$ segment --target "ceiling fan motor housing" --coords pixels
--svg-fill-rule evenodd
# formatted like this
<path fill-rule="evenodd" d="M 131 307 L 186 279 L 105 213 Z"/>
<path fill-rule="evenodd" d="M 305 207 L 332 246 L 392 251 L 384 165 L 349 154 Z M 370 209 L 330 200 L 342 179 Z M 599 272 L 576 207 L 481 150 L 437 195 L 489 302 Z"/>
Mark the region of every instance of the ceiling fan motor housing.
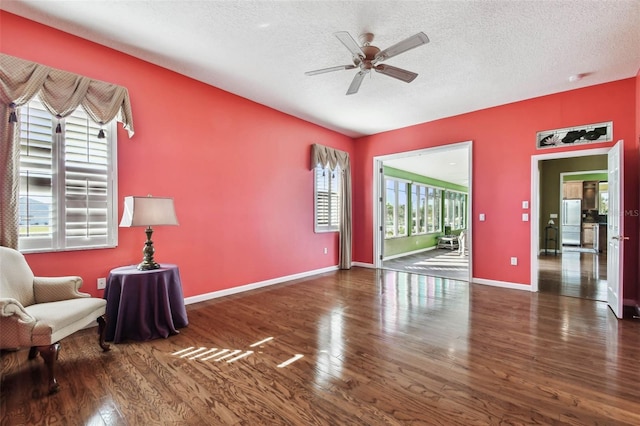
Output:
<path fill-rule="evenodd" d="M 364 33 L 360 35 L 359 39 L 362 45 L 361 49 L 365 56 L 362 60 L 362 63 L 359 64 L 362 70 L 369 70 L 374 67 L 372 63 L 374 61 L 375 57 L 380 51 L 378 47 L 370 45 L 374 38 L 374 34 L 370 33 Z"/>

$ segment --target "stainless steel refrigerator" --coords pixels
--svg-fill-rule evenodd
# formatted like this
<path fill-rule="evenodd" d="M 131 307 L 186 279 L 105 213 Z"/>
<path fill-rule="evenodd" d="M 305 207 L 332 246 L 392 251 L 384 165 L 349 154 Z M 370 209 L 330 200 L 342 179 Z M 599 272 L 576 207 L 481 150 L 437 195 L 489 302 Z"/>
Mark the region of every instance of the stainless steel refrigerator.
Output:
<path fill-rule="evenodd" d="M 562 245 L 574 245 L 581 246 L 582 206 L 582 199 L 567 199 L 562 201 L 561 220 L 562 220 L 561 225 Z"/>

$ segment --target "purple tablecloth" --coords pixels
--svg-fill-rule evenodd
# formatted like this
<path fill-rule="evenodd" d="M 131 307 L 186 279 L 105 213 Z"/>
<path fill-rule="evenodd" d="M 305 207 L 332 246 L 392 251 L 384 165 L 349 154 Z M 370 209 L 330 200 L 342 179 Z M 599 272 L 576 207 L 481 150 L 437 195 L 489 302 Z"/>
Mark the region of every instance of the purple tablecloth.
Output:
<path fill-rule="evenodd" d="M 178 266 L 169 264 L 162 264 L 160 269 L 145 271 L 138 271 L 135 266 L 128 266 L 116 268 L 110 271 L 104 295 L 107 302 L 106 313 L 107 319 L 106 340 L 116 343 L 126 340 L 148 340 L 158 338 L 165 338 L 172 334 L 178 334 L 178 328 L 185 327 L 188 323 Z"/>

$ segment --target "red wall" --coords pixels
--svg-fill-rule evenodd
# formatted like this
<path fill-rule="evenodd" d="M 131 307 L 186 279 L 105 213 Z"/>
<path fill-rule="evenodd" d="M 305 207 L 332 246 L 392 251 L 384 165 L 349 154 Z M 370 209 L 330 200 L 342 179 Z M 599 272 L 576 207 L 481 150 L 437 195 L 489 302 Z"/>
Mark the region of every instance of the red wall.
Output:
<path fill-rule="evenodd" d="M 156 227 L 153 237 L 156 249 L 155 261 L 179 264 L 185 297 L 338 265 L 338 241 L 336 233 L 314 234 L 313 229 L 313 178 L 309 167 L 311 143 L 319 143 L 352 152 L 352 139 L 116 51 L 5 12 L 0 11 L 0 49 L 4 53 L 127 87 L 131 98 L 136 133 L 130 140 L 120 124 L 118 134 L 119 218 L 124 195 L 174 196 L 180 227 Z M 140 262 L 145 237 L 143 228 L 120 228 L 118 248 L 28 255 L 28 262 L 37 275 L 81 275 L 85 281 L 84 290 L 98 296 L 95 279 L 107 276 L 110 268 Z M 328 255 L 323 254 L 324 246 L 330 250 Z"/>
<path fill-rule="evenodd" d="M 373 226 L 372 207 L 373 157 L 387 154 L 414 150 L 465 141 L 473 140 L 473 275 L 477 278 L 514 283 L 530 284 L 530 222 L 521 222 L 522 200 L 530 200 L 531 186 L 531 156 L 551 151 L 536 151 L 536 135 L 538 131 L 609 121 L 613 121 L 614 140 L 625 139 L 625 210 L 638 209 L 638 158 L 635 137 L 636 133 L 634 115 L 636 99 L 636 79 L 632 78 L 496 107 L 358 139 L 356 145 L 354 187 L 358 189 L 354 203 L 354 217 L 358 218 L 354 231 L 354 240 L 358 242 L 354 251 L 354 261 L 372 263 Z M 638 240 L 633 238 L 625 247 L 625 296 L 635 299 L 637 274 Z M 638 235 L 638 216 L 626 216 L 624 225 L 627 235 Z M 514 256 L 519 258 L 518 266 L 510 266 L 509 259 Z M 590 144 L 587 148 L 608 147 L 612 144 Z M 478 221 L 478 213 L 486 213 L 486 222 Z"/>
<path fill-rule="evenodd" d="M 0 10 L 1 52 L 128 87 L 131 96 L 136 134 L 130 141 L 120 127 L 118 148 L 119 196 L 149 194 L 175 197 L 180 227 L 158 227 L 154 235 L 157 261 L 179 264 L 186 297 L 336 265 L 338 253 L 337 234 L 313 234 L 313 180 L 309 167 L 310 145 L 317 142 L 350 152 L 353 160 L 354 218 L 354 262 L 372 263 L 372 157 L 462 141 L 473 140 L 473 206 L 474 276 L 482 279 L 530 284 L 530 223 L 521 222 L 521 201 L 530 199 L 530 156 L 536 154 L 535 141 L 536 131 L 614 120 L 614 139 L 625 139 L 625 209 L 638 209 L 637 139 L 640 133 L 634 114 L 639 106 L 640 77 L 510 104 L 354 140 L 347 137 L 281 113 L 127 55 L 16 16 Z M 111 249 L 27 255 L 35 274 L 57 275 L 79 274 L 86 280 L 84 289 L 96 295 L 95 278 L 106 276 L 112 267 L 139 262 L 145 234 L 141 228 L 119 229 L 119 247 Z M 625 251 L 625 297 L 636 298 L 638 243 L 634 238 Z M 625 225 L 628 235 L 639 235 L 638 216 L 626 216 Z M 519 257 L 519 266 L 509 266 L 511 256 Z M 486 222 L 477 221 L 478 212 L 486 214 Z M 329 248 L 329 256 L 322 255 L 324 246 Z M 608 145 L 595 143 L 588 148 Z"/>

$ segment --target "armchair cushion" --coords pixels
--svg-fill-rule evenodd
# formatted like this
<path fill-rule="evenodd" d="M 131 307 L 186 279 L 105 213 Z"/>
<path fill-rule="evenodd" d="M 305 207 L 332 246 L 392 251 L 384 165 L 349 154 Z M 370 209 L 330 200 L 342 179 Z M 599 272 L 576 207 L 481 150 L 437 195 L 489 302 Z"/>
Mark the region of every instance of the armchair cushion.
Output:
<path fill-rule="evenodd" d="M 50 345 L 96 321 L 96 319 L 105 313 L 106 303 L 105 299 L 91 298 L 83 298 L 81 299 L 73 299 L 54 302 L 42 303 L 37 303 L 25 308 L 27 313 L 36 319 L 31 335 L 31 342 L 30 346 L 37 346 Z M 60 314 L 64 311 L 64 315 Z"/>

